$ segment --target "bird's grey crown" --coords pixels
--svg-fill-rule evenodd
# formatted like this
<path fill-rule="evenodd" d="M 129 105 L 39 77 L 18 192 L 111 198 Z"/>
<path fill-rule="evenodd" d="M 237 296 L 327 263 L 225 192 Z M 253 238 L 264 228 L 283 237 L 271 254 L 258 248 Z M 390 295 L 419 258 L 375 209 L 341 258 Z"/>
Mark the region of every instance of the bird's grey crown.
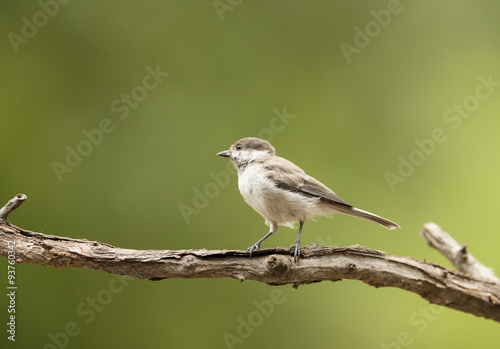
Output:
<path fill-rule="evenodd" d="M 241 145 L 241 149 L 246 150 L 251 149 L 259 151 L 268 151 L 270 154 L 275 155 L 275 148 L 267 141 L 258 138 L 252 137 L 248 137 L 246 138 L 240 139 L 239 141 L 235 142 L 233 146 L 234 146 L 236 150 L 237 145 Z"/>

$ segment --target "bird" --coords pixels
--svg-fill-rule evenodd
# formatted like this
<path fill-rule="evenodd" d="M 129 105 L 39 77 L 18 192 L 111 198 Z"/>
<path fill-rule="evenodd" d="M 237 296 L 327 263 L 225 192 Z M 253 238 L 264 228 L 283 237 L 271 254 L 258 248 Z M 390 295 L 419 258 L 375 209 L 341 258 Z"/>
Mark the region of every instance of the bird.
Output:
<path fill-rule="evenodd" d="M 307 174 L 298 166 L 286 159 L 276 155 L 276 150 L 268 141 L 254 137 L 245 137 L 231 145 L 230 149 L 217 153 L 218 156 L 230 158 L 238 173 L 238 187 L 244 201 L 265 219 L 265 224 L 271 228 L 267 234 L 246 250 L 250 256 L 259 249 L 263 241 L 278 231 L 278 226 L 285 226 L 295 228 L 294 224 L 299 223 L 298 237 L 292 246 L 294 262 L 297 262 L 300 256 L 300 243 L 304 222 L 317 216 L 325 216 L 329 217 L 336 213 L 340 213 L 377 223 L 391 230 L 400 227 L 397 223 L 374 214 L 357 208 L 348 203 L 319 181 Z"/>

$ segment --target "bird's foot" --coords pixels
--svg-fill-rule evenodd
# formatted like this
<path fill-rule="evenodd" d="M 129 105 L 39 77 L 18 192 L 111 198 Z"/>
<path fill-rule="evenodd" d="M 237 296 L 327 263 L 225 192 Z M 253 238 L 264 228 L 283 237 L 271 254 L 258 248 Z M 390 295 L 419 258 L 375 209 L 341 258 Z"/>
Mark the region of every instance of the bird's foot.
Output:
<path fill-rule="evenodd" d="M 251 257 L 253 252 L 259 250 L 260 248 L 260 244 L 257 243 L 253 245 L 247 249 L 247 253 L 248 252 L 250 257 Z"/>
<path fill-rule="evenodd" d="M 301 242 L 297 241 L 292 245 L 289 247 L 294 248 L 294 262 L 297 262 L 300 256 L 300 243 Z"/>

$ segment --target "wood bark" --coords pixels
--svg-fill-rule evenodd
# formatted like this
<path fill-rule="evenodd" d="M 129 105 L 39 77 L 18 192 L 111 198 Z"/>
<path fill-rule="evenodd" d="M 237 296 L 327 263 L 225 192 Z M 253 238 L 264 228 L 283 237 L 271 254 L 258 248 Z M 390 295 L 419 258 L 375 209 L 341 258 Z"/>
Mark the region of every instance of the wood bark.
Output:
<path fill-rule="evenodd" d="M 500 284 L 491 269 L 485 276 L 471 268 L 469 274 L 412 258 L 387 255 L 383 252 L 357 245 L 345 247 L 327 247 L 312 244 L 301 249 L 302 258 L 297 262 L 293 262 L 293 250 L 289 248 L 266 248 L 255 252 L 251 259 L 245 250 L 143 250 L 125 249 L 99 242 L 44 234 L 19 228 L 7 221 L 7 216 L 27 198 L 24 194 L 19 194 L 0 210 L 0 255 L 7 256 L 10 246 L 15 245 L 15 263 L 29 263 L 57 267 L 75 267 L 99 270 L 114 274 L 130 276 L 137 279 L 159 280 L 169 278 L 233 278 L 241 281 L 252 280 L 272 285 L 293 284 L 295 288 L 301 285 L 324 281 L 338 281 L 344 279 L 360 280 L 373 287 L 395 287 L 418 294 L 429 302 L 500 322 Z M 427 224 L 422 234 L 431 227 L 435 232 L 441 230 Z"/>

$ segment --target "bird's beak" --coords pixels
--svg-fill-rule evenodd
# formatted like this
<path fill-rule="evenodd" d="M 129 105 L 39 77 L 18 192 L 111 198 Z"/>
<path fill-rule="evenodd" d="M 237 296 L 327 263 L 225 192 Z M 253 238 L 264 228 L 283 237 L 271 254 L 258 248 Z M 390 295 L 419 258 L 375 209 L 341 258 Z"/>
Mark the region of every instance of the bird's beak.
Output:
<path fill-rule="evenodd" d="M 231 155 L 231 154 L 230 150 L 227 150 L 217 153 L 218 156 L 226 157 L 230 157 Z"/>

